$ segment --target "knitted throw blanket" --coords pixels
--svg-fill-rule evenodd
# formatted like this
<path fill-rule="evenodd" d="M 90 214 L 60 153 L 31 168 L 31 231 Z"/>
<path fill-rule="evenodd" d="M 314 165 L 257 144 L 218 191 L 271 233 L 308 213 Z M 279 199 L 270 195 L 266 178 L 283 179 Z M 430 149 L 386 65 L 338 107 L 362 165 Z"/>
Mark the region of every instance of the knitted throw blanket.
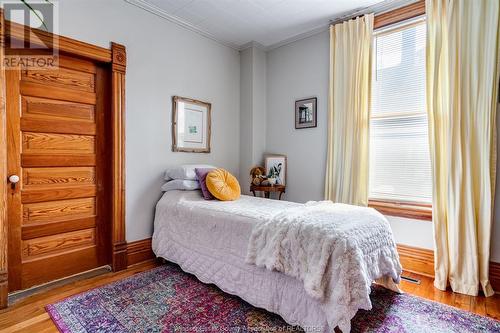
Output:
<path fill-rule="evenodd" d="M 396 284 L 400 281 L 401 267 L 390 225 L 383 215 L 373 209 L 343 204 L 335 204 L 330 201 L 321 202 L 310 202 L 302 206 L 284 210 L 278 213 L 272 218 L 265 220 L 254 227 L 249 243 L 247 254 L 247 262 L 265 268 L 278 271 L 303 281 L 306 292 L 311 296 L 325 303 L 337 305 L 331 321 L 338 322 L 340 329 L 350 331 L 350 320 L 360 308 L 372 308 L 369 296 L 371 283 L 377 279 L 390 277 Z"/>

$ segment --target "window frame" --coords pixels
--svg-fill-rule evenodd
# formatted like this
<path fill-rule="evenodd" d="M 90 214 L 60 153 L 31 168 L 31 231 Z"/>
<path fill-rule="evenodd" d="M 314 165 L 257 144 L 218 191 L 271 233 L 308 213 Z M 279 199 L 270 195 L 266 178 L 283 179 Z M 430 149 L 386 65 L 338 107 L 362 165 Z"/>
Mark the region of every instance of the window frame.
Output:
<path fill-rule="evenodd" d="M 373 208 L 385 215 L 408 218 L 427 221 L 432 221 L 432 204 L 419 203 L 413 202 L 406 202 L 394 200 L 388 200 L 372 199 L 368 198 L 368 206 Z M 421 16 L 425 15 L 425 1 L 421 0 L 412 4 L 389 11 L 375 16 L 374 21 L 374 31 L 384 28 L 388 26 Z"/>

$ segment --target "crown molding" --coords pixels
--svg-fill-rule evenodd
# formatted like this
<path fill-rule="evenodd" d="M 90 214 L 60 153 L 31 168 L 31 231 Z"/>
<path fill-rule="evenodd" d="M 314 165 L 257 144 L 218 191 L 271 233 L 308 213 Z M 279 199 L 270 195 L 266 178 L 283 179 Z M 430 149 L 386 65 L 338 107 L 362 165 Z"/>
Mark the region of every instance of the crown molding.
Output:
<path fill-rule="evenodd" d="M 355 9 L 339 15 L 331 19 L 328 24 L 324 24 L 300 34 L 291 37 L 266 47 L 267 52 L 294 42 L 310 37 L 328 30 L 330 25 L 338 23 L 363 15 L 370 13 L 379 14 L 405 6 L 420 0 L 387 0 L 371 6 Z"/>
<path fill-rule="evenodd" d="M 194 25 L 174 15 L 168 13 L 164 10 L 150 3 L 146 0 L 123 0 L 126 2 L 178 25 L 184 28 L 199 34 L 214 41 L 237 51 L 242 51 L 248 48 L 253 47 L 266 51 L 270 51 L 280 47 L 318 34 L 327 31 L 330 25 L 354 18 L 358 16 L 370 13 L 378 14 L 402 7 L 418 1 L 419 0 L 386 0 L 371 6 L 355 9 L 339 15 L 331 19 L 328 24 L 323 24 L 299 34 L 270 45 L 265 46 L 255 41 L 251 41 L 242 45 L 238 45 L 229 41 L 218 38 L 209 32 Z"/>
<path fill-rule="evenodd" d="M 329 26 L 329 24 L 324 24 L 317 27 L 302 33 L 295 35 L 291 37 L 270 45 L 266 47 L 266 51 L 270 51 L 278 48 L 306 38 L 319 34 L 328 30 Z"/>
<path fill-rule="evenodd" d="M 244 44 L 239 47 L 239 51 L 243 51 L 249 48 L 256 48 L 265 51 L 269 50 L 268 49 L 267 47 L 255 41 L 251 41 L 249 42 Z"/>
<path fill-rule="evenodd" d="M 212 40 L 225 46 L 233 49 L 238 51 L 240 50 L 240 46 L 228 41 L 220 39 L 216 37 L 212 34 L 182 19 L 168 13 L 162 9 L 152 4 L 145 0 L 123 0 L 128 3 L 151 13 L 178 25 L 188 30 L 192 31 Z"/>

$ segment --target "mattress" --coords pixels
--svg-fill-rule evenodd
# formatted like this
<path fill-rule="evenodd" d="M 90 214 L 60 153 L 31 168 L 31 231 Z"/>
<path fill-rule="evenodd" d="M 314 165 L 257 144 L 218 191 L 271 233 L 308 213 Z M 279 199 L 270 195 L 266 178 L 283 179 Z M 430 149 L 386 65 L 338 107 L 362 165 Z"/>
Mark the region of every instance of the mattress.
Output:
<path fill-rule="evenodd" d="M 309 332 L 329 332 L 323 305 L 306 293 L 301 281 L 278 272 L 268 270 L 245 263 L 248 242 L 254 225 L 265 218 L 270 218 L 282 208 L 293 207 L 300 205 L 296 203 L 243 196 L 238 201 L 224 202 L 213 200 L 209 201 L 202 199 L 200 191 L 171 191 L 165 193 L 156 206 L 153 241 L 153 250 L 156 255 L 177 264 L 185 271 L 194 275 L 202 282 L 215 284 L 225 292 L 238 296 L 254 306 L 259 307 L 280 315 L 287 323 L 300 326 Z"/>

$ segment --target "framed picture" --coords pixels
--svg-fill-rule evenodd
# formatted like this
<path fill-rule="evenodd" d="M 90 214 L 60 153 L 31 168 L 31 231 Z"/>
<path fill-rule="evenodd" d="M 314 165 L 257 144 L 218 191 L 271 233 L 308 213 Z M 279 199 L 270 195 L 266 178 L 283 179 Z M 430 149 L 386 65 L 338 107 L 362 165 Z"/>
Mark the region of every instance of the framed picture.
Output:
<path fill-rule="evenodd" d="M 276 185 L 286 185 L 287 161 L 287 157 L 284 155 L 277 155 L 271 154 L 273 155 L 265 155 L 265 164 L 266 176 L 269 178 L 276 178 Z"/>
<path fill-rule="evenodd" d="M 210 153 L 211 128 L 211 104 L 204 102 L 192 99 L 175 96 L 173 98 L 172 127 L 172 151 L 178 152 Z"/>
<path fill-rule="evenodd" d="M 297 100 L 295 103 L 295 128 L 297 129 L 310 128 L 317 127 L 317 97 L 312 98 Z"/>

